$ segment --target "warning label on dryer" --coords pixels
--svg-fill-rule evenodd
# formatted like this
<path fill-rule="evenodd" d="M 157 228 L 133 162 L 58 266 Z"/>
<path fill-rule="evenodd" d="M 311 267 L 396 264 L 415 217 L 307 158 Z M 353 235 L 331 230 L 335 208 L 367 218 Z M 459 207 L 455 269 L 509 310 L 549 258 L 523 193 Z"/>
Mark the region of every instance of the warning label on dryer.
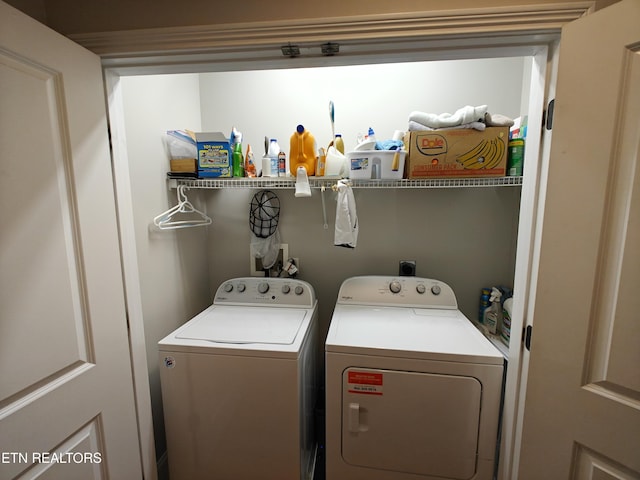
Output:
<path fill-rule="evenodd" d="M 363 371 L 348 371 L 348 392 L 358 394 L 383 395 L 383 374 L 379 373 Z"/>

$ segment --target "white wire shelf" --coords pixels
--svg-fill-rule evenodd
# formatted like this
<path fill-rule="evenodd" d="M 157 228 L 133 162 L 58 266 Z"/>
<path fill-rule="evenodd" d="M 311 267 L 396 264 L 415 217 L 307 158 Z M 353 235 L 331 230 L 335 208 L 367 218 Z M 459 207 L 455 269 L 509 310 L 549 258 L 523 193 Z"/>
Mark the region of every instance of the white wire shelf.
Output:
<path fill-rule="evenodd" d="M 434 178 L 424 179 L 401 179 L 395 180 L 373 179 L 369 180 L 355 179 L 350 181 L 353 188 L 381 188 L 396 189 L 419 188 L 454 188 L 522 186 L 522 176 L 509 176 L 507 177 L 465 178 L 458 178 L 438 179 Z M 266 177 L 264 178 L 223 178 L 199 179 L 179 178 L 169 179 L 169 188 L 175 188 L 179 185 L 183 185 L 189 188 L 204 189 L 291 189 L 295 189 L 295 178 L 289 177 Z M 311 188 L 330 188 L 341 178 L 337 177 L 310 177 L 309 182 Z"/>

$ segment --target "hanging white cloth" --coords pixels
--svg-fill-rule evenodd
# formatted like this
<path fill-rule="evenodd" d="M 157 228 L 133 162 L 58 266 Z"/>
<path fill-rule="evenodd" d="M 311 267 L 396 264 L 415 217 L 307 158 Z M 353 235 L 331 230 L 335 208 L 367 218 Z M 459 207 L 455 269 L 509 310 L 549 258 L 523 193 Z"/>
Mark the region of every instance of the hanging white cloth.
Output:
<path fill-rule="evenodd" d="M 337 246 L 352 248 L 356 247 L 359 228 L 355 200 L 351 186 L 347 181 L 340 180 L 337 184 L 338 193 L 336 214 L 334 244 Z"/>

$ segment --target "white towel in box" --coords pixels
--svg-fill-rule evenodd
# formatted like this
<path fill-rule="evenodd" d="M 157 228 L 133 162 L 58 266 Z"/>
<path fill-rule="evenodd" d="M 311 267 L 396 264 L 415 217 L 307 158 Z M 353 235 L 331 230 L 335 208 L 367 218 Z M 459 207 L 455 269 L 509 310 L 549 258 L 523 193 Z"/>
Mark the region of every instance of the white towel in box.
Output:
<path fill-rule="evenodd" d="M 483 122 L 488 109 L 487 104 L 475 107 L 471 106 L 466 106 L 461 108 L 452 114 L 448 113 L 435 114 L 416 111 L 412 112 L 409 117 L 409 121 L 414 121 L 425 126 L 433 128 L 453 127 L 474 122 Z"/>

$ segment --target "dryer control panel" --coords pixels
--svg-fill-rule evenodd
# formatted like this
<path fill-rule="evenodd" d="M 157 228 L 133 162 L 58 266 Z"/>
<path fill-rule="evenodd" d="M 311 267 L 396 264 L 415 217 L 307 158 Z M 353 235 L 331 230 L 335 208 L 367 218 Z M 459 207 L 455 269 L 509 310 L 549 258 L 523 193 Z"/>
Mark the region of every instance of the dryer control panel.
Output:
<path fill-rule="evenodd" d="M 267 306 L 271 305 L 281 307 L 291 306 L 296 307 L 311 308 L 315 305 L 316 299 L 313 287 L 308 283 L 302 280 L 282 278 L 243 277 L 228 280 L 222 283 L 217 289 L 213 303 L 221 305 L 246 305 Z"/>
<path fill-rule="evenodd" d="M 409 276 L 392 277 L 388 276 L 359 276 L 346 279 L 341 286 L 338 296 L 337 304 L 352 305 L 369 305 L 392 306 L 423 308 L 458 309 L 455 294 L 450 286 L 443 282 L 438 280 Z"/>

